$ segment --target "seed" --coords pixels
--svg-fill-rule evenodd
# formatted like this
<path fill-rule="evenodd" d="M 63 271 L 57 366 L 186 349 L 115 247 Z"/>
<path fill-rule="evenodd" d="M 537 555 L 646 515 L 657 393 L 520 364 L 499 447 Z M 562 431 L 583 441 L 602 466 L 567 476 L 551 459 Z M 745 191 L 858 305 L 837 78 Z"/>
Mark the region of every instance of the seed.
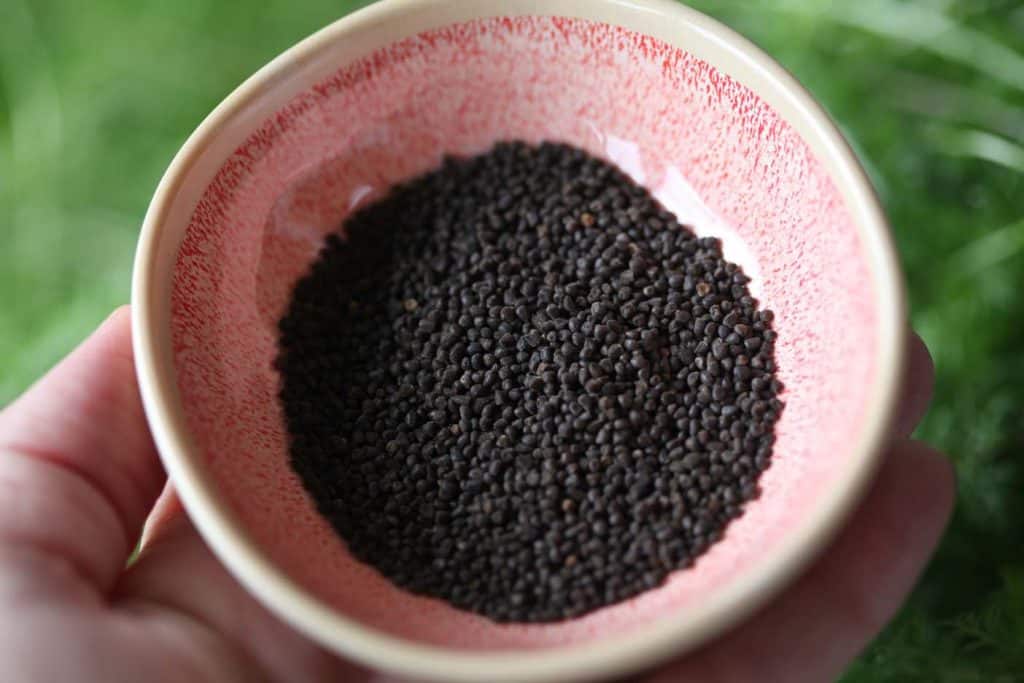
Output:
<path fill-rule="evenodd" d="M 742 271 L 724 261 L 718 240 L 698 239 L 619 170 L 566 145 L 502 143 L 479 157 L 447 160 L 440 169 L 407 182 L 346 220 L 346 240 L 330 237 L 310 272 L 297 283 L 289 309 L 279 322 L 281 393 L 292 466 L 320 511 L 356 556 L 401 587 L 502 622 L 547 622 L 576 617 L 660 585 L 672 571 L 689 567 L 758 492 L 758 474 L 769 465 L 782 385 L 775 377 L 773 316 L 750 297 Z"/>

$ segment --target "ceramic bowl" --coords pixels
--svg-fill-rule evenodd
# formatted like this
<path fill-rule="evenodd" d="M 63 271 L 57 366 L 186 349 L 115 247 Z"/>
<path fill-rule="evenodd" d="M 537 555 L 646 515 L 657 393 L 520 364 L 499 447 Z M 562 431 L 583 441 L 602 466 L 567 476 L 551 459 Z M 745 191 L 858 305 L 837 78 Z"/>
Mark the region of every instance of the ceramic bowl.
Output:
<path fill-rule="evenodd" d="M 134 274 L 134 330 L 139 377 L 149 421 L 168 471 L 188 512 L 213 550 L 255 596 L 293 626 L 337 653 L 372 667 L 430 680 L 559 681 L 620 675 L 688 651 L 742 619 L 779 592 L 829 541 L 866 488 L 887 432 L 902 364 L 904 317 L 902 284 L 885 220 L 858 162 L 819 105 L 769 57 L 721 24 L 671 1 L 644 0 L 388 0 L 346 17 L 284 53 L 229 96 L 194 133 L 171 164 L 147 213 Z M 542 625 L 504 625 L 401 590 L 352 557 L 314 507 L 289 465 L 275 369 L 276 323 L 323 240 L 349 213 L 384 193 L 391 184 L 434 168 L 444 154 L 473 154 L 503 139 L 567 141 L 618 164 L 699 233 L 722 237 L 726 255 L 752 274 L 754 294 L 776 314 L 778 373 L 786 388 L 772 467 L 761 477 L 762 495 L 693 568 L 675 572 L 661 588 L 572 621 Z"/>

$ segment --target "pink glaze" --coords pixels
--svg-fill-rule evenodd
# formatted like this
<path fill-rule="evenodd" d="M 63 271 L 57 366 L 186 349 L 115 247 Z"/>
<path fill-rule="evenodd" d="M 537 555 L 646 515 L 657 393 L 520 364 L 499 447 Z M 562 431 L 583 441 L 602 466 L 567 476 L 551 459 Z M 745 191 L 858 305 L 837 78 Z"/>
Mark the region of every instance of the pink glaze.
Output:
<path fill-rule="evenodd" d="M 798 135 L 752 92 L 697 58 L 653 39 L 606 25 L 576 20 L 529 17 L 478 21 L 428 32 L 378 51 L 312 88 L 271 118 L 226 162 L 196 209 L 178 256 L 172 291 L 172 334 L 178 385 L 192 436 L 209 460 L 220 490 L 256 542 L 297 583 L 348 617 L 387 633 L 421 643 L 473 650 L 546 648 L 617 635 L 700 602 L 769 556 L 794 523 L 814 509 L 842 471 L 864 420 L 879 341 L 867 257 L 839 192 Z M 724 237 L 727 255 L 756 276 L 755 291 L 777 315 L 779 375 L 787 387 L 773 465 L 761 480 L 764 494 L 693 569 L 677 572 L 660 588 L 577 620 L 553 625 L 501 625 L 395 588 L 375 571 L 355 561 L 316 510 L 289 467 L 274 369 L 276 322 L 287 305 L 292 285 L 308 266 L 325 234 L 338 229 L 348 213 L 383 193 L 391 183 L 433 168 L 444 153 L 468 154 L 483 151 L 498 139 L 565 140 L 620 164 L 700 232 Z"/>

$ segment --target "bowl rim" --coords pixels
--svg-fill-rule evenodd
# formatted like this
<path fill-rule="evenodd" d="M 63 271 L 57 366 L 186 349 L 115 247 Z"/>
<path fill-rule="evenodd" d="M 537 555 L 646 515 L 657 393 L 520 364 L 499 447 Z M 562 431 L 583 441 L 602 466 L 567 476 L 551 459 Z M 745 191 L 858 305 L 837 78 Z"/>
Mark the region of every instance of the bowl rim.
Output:
<path fill-rule="evenodd" d="M 219 104 L 182 146 L 159 183 L 142 225 L 132 279 L 132 327 L 137 376 L 147 418 L 165 468 L 189 516 L 211 549 L 251 594 L 292 627 L 335 652 L 368 666 L 408 676 L 456 681 L 517 681 L 603 679 L 625 674 L 687 652 L 743 620 L 785 588 L 831 541 L 863 496 L 879 465 L 893 418 L 905 361 L 906 303 L 898 259 L 883 210 L 867 176 L 834 123 L 797 80 L 757 46 L 714 19 L 672 0 L 383 0 L 337 20 L 289 49 L 258 71 Z M 229 506 L 218 498 L 215 483 L 198 449 L 192 445 L 177 388 L 167 334 L 158 324 L 169 309 L 168 284 L 158 282 L 155 274 L 171 205 L 203 150 L 262 94 L 297 75 L 300 67 L 335 44 L 380 21 L 397 23 L 396 33 L 403 33 L 401 18 L 411 11 L 456 6 L 468 19 L 514 15 L 569 16 L 615 24 L 643 24 L 668 43 L 697 55 L 744 84 L 774 107 L 814 150 L 843 196 L 867 253 L 879 316 L 878 364 L 869 409 L 848 467 L 822 502 L 757 571 L 748 572 L 711 596 L 706 609 L 666 617 L 628 634 L 594 642 L 537 650 L 468 651 L 420 644 L 369 628 L 325 605 L 279 570 L 248 536 Z M 699 44 L 703 54 L 663 36 L 684 34 Z"/>

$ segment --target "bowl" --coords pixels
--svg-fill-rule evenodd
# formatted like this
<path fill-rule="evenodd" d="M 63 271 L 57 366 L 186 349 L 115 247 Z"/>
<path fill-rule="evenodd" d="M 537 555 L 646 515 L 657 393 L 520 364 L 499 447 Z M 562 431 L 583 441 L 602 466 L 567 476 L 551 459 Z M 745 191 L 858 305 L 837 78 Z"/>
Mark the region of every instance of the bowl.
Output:
<path fill-rule="evenodd" d="M 254 596 L 296 629 L 341 655 L 386 671 L 435 680 L 563 681 L 623 675 L 695 648 L 747 616 L 789 584 L 836 533 L 875 472 L 890 423 L 903 359 L 904 295 L 888 227 L 865 175 L 833 124 L 798 83 L 751 43 L 695 10 L 660 0 L 388 0 L 344 18 L 284 53 L 229 96 L 193 134 L 171 164 L 152 201 L 139 244 L 133 284 L 135 357 L 147 416 L 167 470 L 188 513 L 212 549 Z M 762 495 L 694 567 L 676 572 L 659 588 L 574 620 L 545 624 L 502 624 L 399 589 L 355 559 L 317 511 L 290 467 L 274 360 L 278 319 L 326 235 L 338 229 L 348 214 L 385 193 L 390 185 L 434 168 L 445 154 L 473 154 L 506 139 L 566 141 L 617 164 L 699 233 L 721 237 L 726 255 L 753 277 L 753 293 L 776 314 L 778 376 L 786 387 L 772 466 L 761 478 Z"/>

